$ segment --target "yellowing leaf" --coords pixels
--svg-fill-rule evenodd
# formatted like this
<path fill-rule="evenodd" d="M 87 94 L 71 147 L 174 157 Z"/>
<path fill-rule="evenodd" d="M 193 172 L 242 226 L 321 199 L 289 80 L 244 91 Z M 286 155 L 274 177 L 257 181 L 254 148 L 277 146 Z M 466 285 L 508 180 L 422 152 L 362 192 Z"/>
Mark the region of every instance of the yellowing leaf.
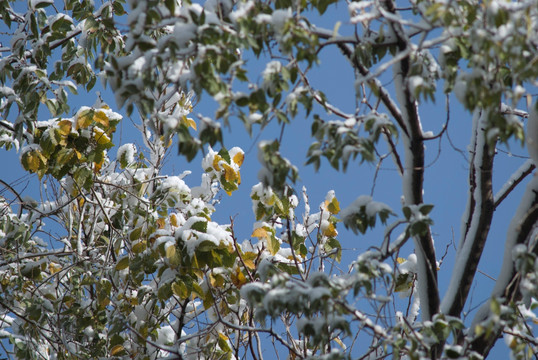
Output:
<path fill-rule="evenodd" d="M 247 283 L 247 280 L 243 273 L 237 268 L 235 273 L 232 273 L 231 276 L 232 283 L 238 288 L 240 289 L 243 285 Z"/>
<path fill-rule="evenodd" d="M 132 246 L 132 251 L 134 254 L 138 254 L 143 252 L 147 247 L 144 241 L 139 241 L 141 242 L 138 242 Z"/>
<path fill-rule="evenodd" d="M 255 229 L 251 235 L 251 237 L 263 238 L 267 238 L 268 236 L 268 232 L 262 227 Z"/>
<path fill-rule="evenodd" d="M 163 229 L 164 228 L 166 223 L 164 218 L 161 218 L 157 219 L 157 225 L 159 229 Z"/>
<path fill-rule="evenodd" d="M 244 153 L 240 152 L 238 152 L 238 153 L 234 155 L 233 159 L 232 159 L 234 163 L 235 163 L 239 166 L 241 166 L 244 160 Z"/>
<path fill-rule="evenodd" d="M 186 119 L 189 126 L 191 127 L 195 130 L 197 130 L 197 128 L 196 124 L 194 120 L 190 118 L 188 118 Z"/>
<path fill-rule="evenodd" d="M 116 270 L 120 271 L 126 269 L 129 265 L 129 257 L 125 256 L 126 257 L 121 258 L 118 262 L 115 267 Z"/>
<path fill-rule="evenodd" d="M 209 276 L 210 283 L 212 287 L 218 288 L 223 287 L 225 283 L 225 279 L 222 275 L 213 273 L 210 273 Z"/>
<path fill-rule="evenodd" d="M 119 354 L 125 350 L 125 349 L 122 345 L 118 344 L 119 345 L 115 345 L 110 351 L 110 355 L 112 356 L 115 356 Z"/>
<path fill-rule="evenodd" d="M 105 161 L 105 157 L 103 156 L 99 162 L 93 162 L 94 167 L 93 168 L 94 173 L 99 173 L 100 169 L 101 171 L 102 165 L 103 165 Z"/>
<path fill-rule="evenodd" d="M 342 349 L 346 350 L 347 348 L 340 338 L 338 337 L 337 337 L 334 339 Z"/>
<path fill-rule="evenodd" d="M 276 255 L 276 254 L 280 249 L 280 244 L 279 240 L 275 237 L 274 236 L 270 236 L 267 238 L 268 250 L 270 251 L 271 255 Z"/>
<path fill-rule="evenodd" d="M 76 129 L 86 128 L 92 124 L 92 112 L 91 110 L 87 110 L 83 112 L 82 112 L 77 116 L 76 123 Z"/>
<path fill-rule="evenodd" d="M 166 252 L 166 256 L 169 260 L 174 258 L 176 254 L 176 247 L 173 245 L 171 245 L 167 247 L 165 251 Z"/>
<path fill-rule="evenodd" d="M 399 257 L 395 260 L 399 263 L 397 264 L 401 264 L 405 262 L 406 260 L 406 259 Z"/>
<path fill-rule="evenodd" d="M 335 196 L 333 197 L 330 203 L 326 201 L 326 205 L 329 212 L 333 214 L 338 214 L 340 211 L 339 203 Z"/>
<path fill-rule="evenodd" d="M 175 227 L 178 227 L 178 223 L 177 216 L 175 214 L 171 214 L 170 217 L 170 224 Z"/>
<path fill-rule="evenodd" d="M 105 112 L 101 111 L 95 111 L 94 114 L 93 120 L 98 123 L 102 125 L 103 125 L 104 128 L 108 128 L 109 126 L 109 119 Z"/>
<path fill-rule="evenodd" d="M 26 157 L 26 165 L 27 163 L 26 169 L 32 172 L 36 172 L 39 169 L 40 165 L 39 156 L 38 156 L 36 151 L 32 151 L 32 152 L 25 153 Z"/>
<path fill-rule="evenodd" d="M 513 350 L 514 349 L 515 349 L 518 344 L 517 337 L 515 336 L 513 336 L 508 346 L 509 346 L 509 348 Z"/>
<path fill-rule="evenodd" d="M 164 144 L 165 148 L 169 148 L 172 144 L 173 142 L 172 138 L 170 138 L 167 143 L 168 144 Z"/>
<path fill-rule="evenodd" d="M 110 143 L 111 141 L 107 134 L 101 129 L 97 127 L 95 127 L 94 130 L 94 138 L 97 142 L 100 145 L 104 145 Z"/>
<path fill-rule="evenodd" d="M 185 284 L 181 282 L 174 282 L 171 286 L 171 287 L 173 294 L 181 298 L 182 299 L 187 299 L 190 294 Z"/>
<path fill-rule="evenodd" d="M 238 179 L 238 174 L 232 167 L 227 164 L 223 164 L 223 165 L 225 172 L 225 177 L 226 181 L 231 182 L 237 179 Z"/>
<path fill-rule="evenodd" d="M 219 162 L 224 159 L 219 155 L 215 155 L 213 161 L 213 167 L 216 171 L 220 171 L 221 170 L 219 166 Z"/>
<path fill-rule="evenodd" d="M 42 155 L 40 151 L 36 150 L 32 150 L 24 153 L 21 159 L 21 163 L 26 170 L 34 173 L 41 169 L 44 169 L 47 163 L 47 159 Z"/>
<path fill-rule="evenodd" d="M 276 195 L 273 194 L 270 198 L 265 201 L 265 203 L 267 206 L 271 206 L 274 205 L 274 204 L 276 200 Z"/>
<path fill-rule="evenodd" d="M 66 137 L 70 134 L 72 127 L 72 122 L 69 120 L 61 120 L 58 124 L 59 131 L 62 136 Z"/>
<path fill-rule="evenodd" d="M 62 270 L 61 264 L 60 266 L 59 264 L 52 262 L 50 262 L 48 266 L 49 272 L 52 274 L 54 274 Z"/>
<path fill-rule="evenodd" d="M 325 230 L 323 231 L 323 235 L 325 236 L 332 237 L 336 237 L 338 233 L 337 232 L 335 228 L 334 224 L 330 223 L 329 224 Z"/>
<path fill-rule="evenodd" d="M 242 256 L 243 262 L 245 266 L 251 270 L 253 270 L 257 267 L 256 266 L 254 262 L 258 255 L 256 253 L 252 252 L 245 252 Z"/>

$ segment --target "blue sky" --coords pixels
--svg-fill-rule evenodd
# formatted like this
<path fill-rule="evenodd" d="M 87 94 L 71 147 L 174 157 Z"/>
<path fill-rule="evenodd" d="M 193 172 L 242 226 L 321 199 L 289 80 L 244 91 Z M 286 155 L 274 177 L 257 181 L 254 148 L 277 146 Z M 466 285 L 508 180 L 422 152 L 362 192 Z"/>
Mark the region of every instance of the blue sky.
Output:
<path fill-rule="evenodd" d="M 434 140 L 427 143 L 427 168 L 425 174 L 425 202 L 436 205 L 431 215 L 435 223 L 432 228 L 439 259 L 448 247 L 447 256 L 439 274 L 439 283 L 442 295 L 448 284 L 460 232 L 461 220 L 467 197 L 468 164 L 460 153 L 451 147 L 447 138 L 443 136 L 440 140 Z M 351 162 L 346 173 L 334 171 L 327 162 L 323 162 L 319 171 L 315 172 L 313 166 L 304 166 L 307 150 L 312 141 L 310 134 L 311 119 L 301 113 L 285 129 L 280 153 L 300 169 L 300 181 L 295 185 L 298 192 L 303 185 L 307 187 L 312 211 L 324 200 L 327 191 L 334 189 L 342 207 L 347 207 L 357 196 L 370 194 L 374 177 L 375 164 Z M 262 131 L 255 127 L 251 138 L 238 120 L 232 119 L 231 129 L 223 128 L 225 147 L 239 146 L 246 152 L 242 172 L 242 186 L 230 197 L 223 193 L 221 202 L 217 207 L 214 220 L 223 223 L 229 222 L 229 216 L 234 217 L 236 232 L 240 240 L 249 238 L 255 220 L 251 209 L 250 188 L 258 182 L 257 140 L 274 140 L 280 133 L 280 127 L 271 125 Z M 310 72 L 312 85 L 326 94 L 330 102 L 348 113 L 353 113 L 356 105 L 354 75 L 351 67 L 336 48 L 329 48 L 320 52 L 321 64 Z M 493 277 L 497 277 L 504 248 L 504 239 L 508 225 L 523 192 L 526 180 L 512 193 L 496 211 L 489 238 L 478 269 Z M 386 159 L 378 175 L 373 196 L 374 200 L 388 203 L 401 218 L 401 180 L 391 160 Z M 384 229 L 379 225 L 376 230 L 363 235 L 355 235 L 339 226 L 340 241 L 344 249 L 342 268 L 346 269 L 348 264 L 371 246 L 380 246 Z M 2 168 L 0 178 L 11 183 L 23 177 L 24 181 L 16 186 L 20 191 L 29 183 L 23 194 L 39 198 L 37 177 L 33 175 L 28 177 L 22 169 L 15 151 L 7 152 L 0 150 Z M 451 117 L 448 131 L 455 146 L 465 152 L 471 133 L 471 114 L 463 110 L 455 98 L 451 97 L 450 106 Z M 513 142 L 510 147 L 513 155 L 499 151 L 496 158 L 494 180 L 494 191 L 498 190 L 515 170 L 525 161 L 526 149 Z M 172 147 L 164 172 L 169 175 L 179 175 L 185 170 L 192 170 L 193 174 L 184 180 L 191 186 L 198 186 L 201 172 L 200 155 L 190 163 L 177 155 L 176 148 Z M 445 101 L 444 95 L 439 90 L 436 104 L 424 104 L 421 109 L 424 130 L 438 133 L 446 120 Z M 494 283 L 487 277 L 477 272 L 473 290 L 471 306 L 476 306 L 486 300 Z M 117 146 L 109 151 L 113 158 L 120 144 L 127 142 L 142 143 L 128 118 L 125 118 L 114 139 Z M 352 31 L 352 27 L 346 23 L 347 8 L 340 5 L 337 9 L 325 14 L 321 20 L 322 26 L 332 27 L 335 19 L 342 19 L 341 33 Z M 93 90 L 89 95 L 82 93 L 72 97 L 72 112 L 76 111 L 81 105 L 91 106 L 95 100 Z M 215 104 L 206 94 L 194 110 L 194 114 L 214 115 Z M 103 97 L 113 110 L 124 114 L 123 109 L 117 109 L 112 95 L 97 84 L 97 90 L 103 91 Z M 260 79 L 259 72 L 264 68 L 255 60 L 250 58 L 249 63 L 254 75 L 251 79 Z M 494 358 L 506 358 L 506 346 L 497 346 Z M 392 73 L 390 69 L 381 79 L 390 89 Z M 401 252 L 405 258 L 413 250 L 407 245 Z M 43 111 L 41 120 L 48 120 L 48 115 Z M 327 121 L 337 117 L 323 116 Z M 9 43 L 3 35 L 0 40 Z M 321 113 L 319 106 L 314 113 Z M 297 212 L 300 217 L 301 206 Z"/>

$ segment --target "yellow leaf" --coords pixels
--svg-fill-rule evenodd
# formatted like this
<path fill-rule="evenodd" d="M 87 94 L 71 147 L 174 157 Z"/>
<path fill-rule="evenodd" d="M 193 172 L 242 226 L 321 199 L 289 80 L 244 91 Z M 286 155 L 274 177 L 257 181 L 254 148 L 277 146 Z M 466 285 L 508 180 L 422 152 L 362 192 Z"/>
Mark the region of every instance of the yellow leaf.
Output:
<path fill-rule="evenodd" d="M 26 170 L 34 173 L 44 169 L 47 163 L 47 159 L 42 155 L 40 151 L 36 150 L 32 150 L 23 154 L 23 156 L 21 160 L 24 168 Z"/>
<path fill-rule="evenodd" d="M 219 332 L 219 339 L 225 341 L 226 341 L 230 339 L 225 335 Z"/>
<path fill-rule="evenodd" d="M 169 260 L 174 258 L 176 254 L 176 247 L 173 245 L 171 245 L 167 247 L 165 251 L 166 252 L 166 256 Z"/>
<path fill-rule="evenodd" d="M 334 225 L 335 224 L 329 223 L 329 226 L 323 231 L 323 235 L 325 236 L 332 237 L 336 237 L 338 233 L 337 232 Z"/>
<path fill-rule="evenodd" d="M 516 335 L 515 337 L 514 335 L 511 340 L 509 345 L 508 345 L 511 350 L 515 349 L 518 344 L 517 339 Z"/>
<path fill-rule="evenodd" d="M 256 266 L 254 262 L 258 256 L 256 253 L 252 252 L 245 252 L 242 256 L 243 262 L 245 266 L 251 270 L 253 270 L 257 267 Z"/>
<path fill-rule="evenodd" d="M 117 355 L 124 351 L 125 349 L 122 345 L 118 344 L 113 347 L 112 348 L 110 351 L 110 355 L 113 356 Z"/>
<path fill-rule="evenodd" d="M 70 133 L 72 128 L 72 122 L 69 120 L 61 120 L 58 124 L 59 131 L 60 133 L 63 137 L 67 137 Z"/>
<path fill-rule="evenodd" d="M 227 164 L 223 164 L 223 165 L 225 172 L 225 177 L 226 181 L 231 182 L 237 179 L 238 177 L 237 173 L 232 167 Z"/>
<path fill-rule="evenodd" d="M 191 127 L 195 130 L 197 130 L 197 128 L 196 124 L 194 120 L 190 118 L 185 119 L 187 120 L 189 126 Z"/>
<path fill-rule="evenodd" d="M 333 214 L 338 214 L 340 211 L 339 203 L 335 196 L 333 197 L 330 203 L 326 201 L 326 203 L 328 211 L 332 213 Z"/>
<path fill-rule="evenodd" d="M 157 219 L 157 225 L 159 229 L 163 229 L 164 228 L 166 223 L 164 218 L 161 218 Z"/>
<path fill-rule="evenodd" d="M 399 263 L 397 264 L 401 264 L 405 262 L 406 260 L 406 259 L 399 257 L 395 260 Z"/>
<path fill-rule="evenodd" d="M 274 205 L 274 204 L 276 200 L 276 195 L 273 194 L 270 198 L 265 201 L 265 203 L 267 206 L 271 206 Z"/>
<path fill-rule="evenodd" d="M 276 254 L 280 249 L 280 244 L 279 240 L 275 237 L 273 236 L 269 236 L 267 239 L 267 241 L 268 249 L 271 254 L 272 255 L 276 255 Z"/>
<path fill-rule="evenodd" d="M 94 127 L 94 138 L 100 146 L 101 145 L 102 145 L 110 143 L 111 141 L 107 134 L 101 129 L 97 127 Z"/>
<path fill-rule="evenodd" d="M 190 294 L 185 284 L 181 282 L 175 282 L 171 285 L 171 289 L 173 293 L 174 294 L 182 299 L 186 299 Z"/>
<path fill-rule="evenodd" d="M 82 112 L 77 116 L 76 123 L 76 129 L 86 128 L 92 124 L 92 118 L 93 118 L 91 110 L 87 110 L 83 112 Z"/>
<path fill-rule="evenodd" d="M 27 166 L 27 170 L 32 171 L 30 172 L 35 172 L 39 169 L 40 165 L 39 157 L 38 156 L 36 151 L 30 151 L 32 152 L 25 153 L 27 161 L 26 162 Z"/>
<path fill-rule="evenodd" d="M 210 285 L 216 288 L 220 288 L 224 286 L 226 280 L 225 279 L 222 275 L 213 273 L 210 273 L 209 275 Z"/>
<path fill-rule="evenodd" d="M 103 156 L 100 162 L 93 162 L 94 167 L 93 169 L 94 173 L 99 173 L 100 169 L 101 170 L 103 163 L 104 165 L 105 157 Z"/>
<path fill-rule="evenodd" d="M 232 283 L 238 288 L 240 289 L 243 285 L 247 283 L 247 280 L 243 273 L 237 268 L 235 273 L 232 273 L 231 276 Z"/>
<path fill-rule="evenodd" d="M 217 154 L 217 155 L 214 156 L 213 164 L 212 164 L 214 169 L 217 171 L 219 171 L 221 170 L 219 166 L 219 162 L 222 160 L 223 160 L 221 156 Z"/>
<path fill-rule="evenodd" d="M 339 344 L 341 348 L 345 350 L 347 349 L 345 345 L 339 337 L 336 337 L 334 340 Z"/>
<path fill-rule="evenodd" d="M 254 260 L 246 259 L 248 260 L 244 260 L 244 265 L 251 270 L 254 270 L 256 267 L 254 262 L 252 261 Z"/>
<path fill-rule="evenodd" d="M 172 145 L 173 141 L 172 138 L 169 138 L 168 142 L 166 143 L 168 144 L 163 145 L 166 147 L 164 148 L 168 148 Z"/>
<path fill-rule="evenodd" d="M 238 153 L 234 155 L 233 159 L 232 159 L 234 163 L 235 163 L 239 166 L 241 166 L 244 160 L 244 153 L 242 152 L 238 152 Z"/>
<path fill-rule="evenodd" d="M 267 238 L 268 236 L 268 232 L 263 227 L 255 229 L 251 235 L 251 237 L 263 238 Z"/>
<path fill-rule="evenodd" d="M 93 120 L 98 123 L 102 125 L 103 125 L 104 128 L 108 128 L 109 126 L 109 119 L 105 112 L 101 111 L 95 111 L 94 113 Z"/>
<path fill-rule="evenodd" d="M 50 274 L 54 274 L 62 270 L 62 268 L 59 264 L 52 262 L 50 262 L 48 266 Z"/>
<path fill-rule="evenodd" d="M 175 227 L 178 227 L 178 223 L 177 216 L 175 214 L 171 214 L 170 217 L 170 224 Z"/>

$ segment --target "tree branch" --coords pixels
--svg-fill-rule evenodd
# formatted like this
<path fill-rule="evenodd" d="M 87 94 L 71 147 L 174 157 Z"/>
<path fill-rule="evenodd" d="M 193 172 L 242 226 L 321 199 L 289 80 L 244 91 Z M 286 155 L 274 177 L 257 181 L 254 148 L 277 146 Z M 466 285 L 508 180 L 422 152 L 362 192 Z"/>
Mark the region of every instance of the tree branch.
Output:
<path fill-rule="evenodd" d="M 495 195 L 494 200 L 494 207 L 497 208 L 500 204 L 527 176 L 531 174 L 535 167 L 534 163 L 529 159 L 518 169 Z"/>
<path fill-rule="evenodd" d="M 530 183 L 527 186 L 521 202 L 514 216 L 511 221 L 507 234 L 505 246 L 503 262 L 500 274 L 491 295 L 492 298 L 502 299 L 501 303 L 504 305 L 520 300 L 522 295 L 519 286 L 521 274 L 517 272 L 514 261 L 513 254 L 513 249 L 518 245 L 523 244 L 528 246 L 531 239 L 531 234 L 538 219 L 538 176 L 534 176 Z M 471 348 L 486 357 L 489 352 L 502 332 L 503 328 L 501 327 L 494 331 L 486 333 L 476 337 L 471 343 Z M 488 320 L 492 315 L 490 305 L 490 300 L 479 309 L 470 327 L 473 330 L 480 323 Z M 538 244 L 534 244 L 530 250 L 535 254 L 538 254 Z"/>
<path fill-rule="evenodd" d="M 424 160 L 424 142 L 420 118 L 418 112 L 417 104 L 409 89 L 407 82 L 411 66 L 410 61 L 409 39 L 405 34 L 398 17 L 390 20 L 390 28 L 396 37 L 399 54 L 406 54 L 401 60 L 393 65 L 397 98 L 402 108 L 401 120 L 397 120 L 405 134 L 403 137 L 405 150 L 405 164 L 403 186 L 405 202 L 410 205 L 423 204 Z M 418 272 L 419 292 L 423 313 L 422 320 L 430 320 L 434 314 L 438 312 L 440 303 L 437 281 L 437 269 L 435 251 L 432 237 L 429 227 L 425 233 L 414 237 L 419 270 Z M 384 0 L 380 3 L 385 12 L 397 16 L 393 0 Z M 435 350 L 431 355 L 436 358 Z"/>
<path fill-rule="evenodd" d="M 494 156 L 493 151 L 494 143 L 488 142 L 487 135 L 486 123 L 489 112 L 483 110 L 475 113 L 473 120 L 473 133 L 471 143 L 473 151 L 470 163 L 469 177 L 470 187 L 466 213 L 463 226 L 462 237 L 459 244 L 456 259 L 457 259 L 448 289 L 441 306 L 442 312 L 452 316 L 459 316 L 466 302 L 483 250 L 489 231 L 494 211 L 494 204 L 492 184 L 492 173 Z"/>

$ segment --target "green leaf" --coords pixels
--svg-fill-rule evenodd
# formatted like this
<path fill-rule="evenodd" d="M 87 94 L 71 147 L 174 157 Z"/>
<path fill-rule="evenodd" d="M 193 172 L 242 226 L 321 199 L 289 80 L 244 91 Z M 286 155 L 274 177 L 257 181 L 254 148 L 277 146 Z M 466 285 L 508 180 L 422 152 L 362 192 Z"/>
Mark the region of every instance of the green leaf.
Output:
<path fill-rule="evenodd" d="M 142 228 L 140 227 L 133 229 L 129 235 L 129 239 L 132 241 L 136 241 L 136 240 L 140 239 L 141 234 L 142 230 Z"/>
<path fill-rule="evenodd" d="M 326 253 L 330 254 L 330 257 L 338 262 L 341 262 L 342 253 L 341 249 L 341 245 L 339 241 L 335 238 L 329 238 L 325 244 L 324 249 Z"/>
<path fill-rule="evenodd" d="M 126 256 L 122 258 L 117 262 L 117 263 L 115 267 L 116 270 L 120 271 L 125 269 L 128 268 L 129 264 L 129 258 L 130 257 Z"/>
<path fill-rule="evenodd" d="M 271 254 L 274 255 L 280 250 L 280 243 L 278 239 L 273 235 L 272 235 L 267 238 L 268 249 Z"/>
<path fill-rule="evenodd" d="M 207 231 L 207 221 L 199 221 L 197 222 L 196 222 L 191 225 L 191 229 L 199 231 L 203 233 L 206 233 Z"/>
<path fill-rule="evenodd" d="M 406 219 L 409 220 L 410 220 L 411 216 L 412 216 L 412 212 L 410 208 L 408 206 L 404 206 L 402 209 L 403 212 Z"/>
<path fill-rule="evenodd" d="M 428 204 L 422 204 L 419 209 L 420 213 L 424 215 L 428 215 L 434 207 L 434 205 Z"/>
<path fill-rule="evenodd" d="M 171 285 L 171 289 L 174 295 L 178 296 L 179 297 L 184 300 L 188 298 L 189 297 L 191 292 L 184 283 L 180 281 L 176 281 Z"/>

